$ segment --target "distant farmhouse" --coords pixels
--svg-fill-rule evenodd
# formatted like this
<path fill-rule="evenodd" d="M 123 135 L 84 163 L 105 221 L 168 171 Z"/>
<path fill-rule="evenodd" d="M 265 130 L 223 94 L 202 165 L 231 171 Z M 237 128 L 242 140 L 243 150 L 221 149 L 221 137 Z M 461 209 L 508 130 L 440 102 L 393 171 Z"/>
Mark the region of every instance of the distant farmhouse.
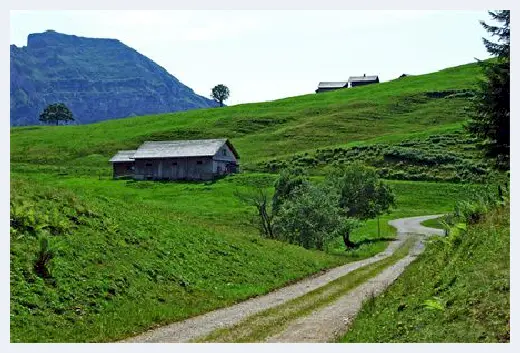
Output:
<path fill-rule="evenodd" d="M 154 141 L 146 141 L 136 150 L 121 150 L 109 160 L 113 165 L 113 178 L 124 177 L 132 177 L 137 180 L 210 180 L 220 176 L 238 172 L 239 162 L 239 155 L 228 139 L 204 139 L 198 140 Z"/>
<path fill-rule="evenodd" d="M 349 77 L 348 81 L 349 83 L 349 87 L 354 87 L 371 84 L 379 83 L 379 79 L 377 75 L 371 76 L 366 76 L 365 74 L 362 76 L 353 76 Z"/>
<path fill-rule="evenodd" d="M 378 76 L 368 76 L 365 75 L 361 76 L 351 76 L 347 81 L 329 82 L 320 82 L 317 89 L 315 91 L 316 93 L 320 93 L 339 89 L 359 86 L 377 83 L 379 83 L 379 79 Z"/>
<path fill-rule="evenodd" d="M 343 88 L 347 88 L 348 86 L 348 81 L 341 81 L 339 82 L 320 82 L 315 92 L 317 93 L 326 92 Z"/>

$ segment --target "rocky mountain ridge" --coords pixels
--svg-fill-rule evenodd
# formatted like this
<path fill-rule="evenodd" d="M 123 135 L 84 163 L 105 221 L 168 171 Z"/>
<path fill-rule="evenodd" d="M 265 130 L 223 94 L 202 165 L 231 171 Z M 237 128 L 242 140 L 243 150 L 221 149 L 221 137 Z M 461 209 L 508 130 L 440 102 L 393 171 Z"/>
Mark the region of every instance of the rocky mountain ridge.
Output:
<path fill-rule="evenodd" d="M 83 124 L 110 119 L 141 115 L 165 113 L 200 108 L 216 107 L 217 103 L 210 99 L 198 95 L 191 89 L 150 59 L 116 39 L 88 38 L 64 34 L 49 30 L 43 33 L 29 34 L 26 47 L 10 46 L 10 78 L 11 116 L 10 121 L 12 126 L 40 124 L 38 117 L 46 106 L 53 103 L 63 102 L 71 109 L 77 123 Z"/>

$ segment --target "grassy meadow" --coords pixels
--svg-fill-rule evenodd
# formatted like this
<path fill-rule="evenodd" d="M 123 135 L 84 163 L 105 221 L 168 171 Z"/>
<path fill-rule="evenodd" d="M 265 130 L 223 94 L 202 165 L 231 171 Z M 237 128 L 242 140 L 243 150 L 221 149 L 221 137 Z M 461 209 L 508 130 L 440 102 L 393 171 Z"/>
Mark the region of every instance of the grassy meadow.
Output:
<path fill-rule="evenodd" d="M 468 104 L 468 98 L 454 94 L 453 98 L 428 96 L 429 92 L 470 89 L 474 89 L 481 71 L 476 64 L 468 64 L 421 76 L 410 76 L 385 83 L 318 94 L 313 94 L 282 99 L 266 103 L 245 104 L 218 109 L 201 109 L 184 112 L 113 120 L 89 125 L 73 126 L 32 126 L 11 129 L 11 162 L 74 167 L 85 167 L 106 169 L 108 159 L 120 149 L 134 149 L 146 140 L 154 140 L 229 137 L 239 152 L 243 167 L 253 166 L 262 161 L 307 151 L 311 152 L 319 148 L 343 145 L 399 142 L 409 137 L 448 133 L 459 130 L 467 116 L 465 108 Z"/>
<path fill-rule="evenodd" d="M 344 342 L 510 342 L 510 259 L 509 206 L 492 211 L 478 224 L 470 226 L 458 244 L 447 244 L 437 241 L 429 245 L 426 250 L 384 294 L 367 302 L 359 314 L 352 327 L 342 340 Z"/>
<path fill-rule="evenodd" d="M 426 160 L 436 153 L 429 143 L 419 143 L 433 134 L 446 141 L 459 132 L 466 117 L 467 96 L 459 90 L 473 90 L 480 72 L 476 64 L 469 64 L 426 75 L 406 77 L 386 83 L 327 93 L 288 98 L 270 102 L 114 120 L 79 126 L 34 126 L 11 129 L 11 227 L 10 242 L 11 270 L 11 342 L 107 342 L 130 336 L 155 326 L 187 318 L 264 293 L 321 270 L 373 255 L 383 249 L 396 233 L 386 222 L 392 218 L 442 213 L 452 210 L 454 202 L 478 186 L 466 185 L 473 178 L 452 180 L 459 183 L 438 182 L 452 176 L 450 169 L 472 164 L 473 144 L 468 150 L 452 148 L 459 164 L 446 165 L 432 164 L 427 167 L 440 173 L 432 179 L 401 180 L 390 172 L 387 176 L 397 195 L 397 204 L 391 214 L 383 216 L 378 220 L 370 220 L 351 236 L 358 247 L 345 252 L 341 239 L 331 242 L 326 252 L 314 251 L 262 238 L 252 222 L 255 210 L 241 203 L 234 195 L 235 191 L 260 186 L 272 188 L 276 175 L 258 172 L 265 163 L 273 159 L 293 158 L 297 154 L 314 153 L 318 150 L 383 144 L 389 148 L 411 139 L 418 140 L 413 148 L 426 153 Z M 202 138 L 229 137 L 240 154 L 243 173 L 207 183 L 112 180 L 109 159 L 118 149 L 133 149 L 146 140 Z M 395 162 L 389 169 L 396 170 L 404 166 Z M 331 162 L 319 160 L 317 169 Z M 318 182 L 323 178 L 316 173 L 312 180 Z"/>

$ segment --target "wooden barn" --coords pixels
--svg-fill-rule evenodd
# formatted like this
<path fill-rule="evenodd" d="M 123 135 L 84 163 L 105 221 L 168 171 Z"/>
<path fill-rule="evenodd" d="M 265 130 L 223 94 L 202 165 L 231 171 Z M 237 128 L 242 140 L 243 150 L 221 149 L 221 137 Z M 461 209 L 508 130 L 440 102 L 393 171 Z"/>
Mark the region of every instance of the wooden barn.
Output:
<path fill-rule="evenodd" d="M 117 154 L 113 156 L 110 160 L 113 166 L 113 177 L 129 177 L 134 175 L 134 159 L 133 157 L 136 151 L 137 150 L 122 150 L 117 152 Z"/>
<path fill-rule="evenodd" d="M 379 79 L 377 75 L 371 76 L 366 76 L 366 74 L 362 75 L 364 76 L 352 76 L 348 78 L 349 87 L 353 87 L 371 84 L 379 83 Z"/>
<path fill-rule="evenodd" d="M 152 141 L 146 141 L 131 155 L 130 151 L 119 151 L 111 160 L 114 170 L 114 177 L 128 176 L 128 171 L 132 169 L 132 178 L 139 180 L 210 180 L 220 176 L 238 172 L 239 162 L 239 155 L 228 139 L 205 139 L 200 140 Z M 126 161 L 122 160 L 126 157 Z"/>
<path fill-rule="evenodd" d="M 349 87 L 348 86 L 348 81 L 341 81 L 339 82 L 320 82 L 317 89 L 314 91 L 317 93 L 327 92 L 330 91 L 345 88 Z"/>

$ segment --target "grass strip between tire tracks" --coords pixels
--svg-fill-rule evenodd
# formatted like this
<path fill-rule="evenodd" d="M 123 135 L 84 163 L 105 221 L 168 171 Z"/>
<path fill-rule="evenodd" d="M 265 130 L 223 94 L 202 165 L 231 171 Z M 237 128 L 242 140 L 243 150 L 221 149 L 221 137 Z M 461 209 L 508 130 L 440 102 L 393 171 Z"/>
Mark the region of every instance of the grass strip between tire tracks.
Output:
<path fill-rule="evenodd" d="M 272 308 L 260 312 L 247 318 L 233 326 L 215 330 L 208 335 L 193 342 L 260 342 L 284 329 L 291 322 L 317 309 L 324 307 L 379 273 L 388 267 L 393 265 L 406 256 L 417 240 L 417 236 L 410 236 L 392 255 L 378 261 L 355 270 L 331 282 L 304 295 Z"/>

